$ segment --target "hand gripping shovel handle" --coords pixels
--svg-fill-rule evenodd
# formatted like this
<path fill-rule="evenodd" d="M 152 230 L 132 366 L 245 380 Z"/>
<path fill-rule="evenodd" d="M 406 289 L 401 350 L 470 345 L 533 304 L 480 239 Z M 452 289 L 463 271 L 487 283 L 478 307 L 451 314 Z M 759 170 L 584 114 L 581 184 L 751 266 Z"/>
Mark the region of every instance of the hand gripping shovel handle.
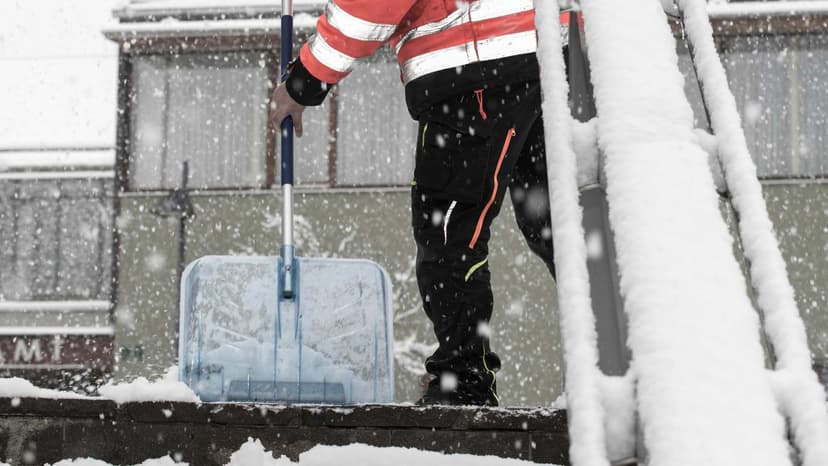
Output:
<path fill-rule="evenodd" d="M 282 214 L 282 246 L 280 251 L 284 266 L 280 274 L 282 295 L 279 299 L 292 299 L 295 294 L 294 264 L 295 260 L 295 254 L 293 234 L 293 189 L 294 177 L 293 144 L 294 130 L 292 118 L 289 116 L 281 122 L 281 178 L 283 209 Z M 282 0 L 280 59 L 281 78 L 283 82 L 286 78 L 288 65 L 292 60 L 293 36 L 293 0 Z"/>

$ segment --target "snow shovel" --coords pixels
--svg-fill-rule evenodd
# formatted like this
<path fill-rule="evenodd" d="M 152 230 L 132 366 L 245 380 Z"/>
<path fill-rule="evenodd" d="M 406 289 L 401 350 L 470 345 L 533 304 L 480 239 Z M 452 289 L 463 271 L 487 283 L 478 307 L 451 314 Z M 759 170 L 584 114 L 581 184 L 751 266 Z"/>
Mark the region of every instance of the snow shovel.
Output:
<path fill-rule="evenodd" d="M 392 343 L 391 287 L 387 273 L 378 265 L 366 260 L 357 260 L 296 257 L 293 238 L 293 121 L 288 117 L 281 126 L 282 244 L 279 256 L 205 256 L 191 263 L 184 272 L 181 282 L 179 363 L 181 379 L 205 402 L 226 401 L 280 403 L 311 403 L 344 404 L 393 402 L 394 398 Z M 292 57 L 292 0 L 282 0 L 281 66 L 283 75 Z"/>

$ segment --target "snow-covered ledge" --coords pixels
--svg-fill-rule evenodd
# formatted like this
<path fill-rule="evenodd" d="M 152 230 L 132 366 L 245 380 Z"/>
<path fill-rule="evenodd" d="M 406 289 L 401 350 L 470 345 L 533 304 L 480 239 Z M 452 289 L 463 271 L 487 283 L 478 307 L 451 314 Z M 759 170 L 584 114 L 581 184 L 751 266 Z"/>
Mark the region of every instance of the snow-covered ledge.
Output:
<path fill-rule="evenodd" d="M 102 31 L 105 37 L 111 40 L 133 39 L 147 37 L 177 37 L 181 36 L 196 37 L 227 36 L 270 35 L 278 34 L 281 29 L 281 24 L 278 18 L 265 19 L 202 20 L 188 21 L 173 19 L 165 19 L 161 21 L 112 23 L 105 27 Z M 297 28 L 312 28 L 315 24 L 315 18 L 309 14 L 296 14 L 293 25 Z"/>
<path fill-rule="evenodd" d="M 568 464 L 568 442 L 565 412 L 545 409 L 461 408 L 422 408 L 411 405 L 364 405 L 352 407 L 301 405 L 293 406 L 226 404 L 201 404 L 189 402 L 155 401 L 116 403 L 106 399 L 0 398 L 0 449 L 4 460 L 14 464 L 52 464 L 63 459 L 92 457 L 113 464 L 139 464 L 148 458 L 169 456 L 192 465 L 206 466 L 227 464 L 231 454 L 250 438 L 258 439 L 276 458 L 284 454 L 295 461 L 300 454 L 318 445 L 341 445 L 364 444 L 380 447 L 403 447 L 412 449 L 521 459 L 539 463 Z M 480 458 L 482 464 L 519 464 L 506 459 Z"/>
<path fill-rule="evenodd" d="M 718 3 L 712 3 L 708 5 L 707 10 L 710 17 L 715 19 L 752 17 L 763 16 L 784 16 L 807 15 L 828 15 L 828 1 L 818 0 L 812 0 L 808 1 L 794 1 L 760 2 Z"/>

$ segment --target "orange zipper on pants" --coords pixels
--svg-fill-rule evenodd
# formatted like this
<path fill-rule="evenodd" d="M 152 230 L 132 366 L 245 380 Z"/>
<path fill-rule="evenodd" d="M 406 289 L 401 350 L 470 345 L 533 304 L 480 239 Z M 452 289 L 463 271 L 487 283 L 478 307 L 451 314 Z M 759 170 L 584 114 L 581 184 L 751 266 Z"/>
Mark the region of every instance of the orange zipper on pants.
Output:
<path fill-rule="evenodd" d="M 474 233 L 468 246 L 469 249 L 473 249 L 477 242 L 482 229 L 485 218 L 490 208 L 495 201 L 499 186 L 498 178 L 501 167 L 509 148 L 511 140 L 516 134 L 515 128 L 511 128 L 508 132 L 495 169 L 493 178 L 494 182 L 494 185 L 491 196 L 481 212 Z"/>

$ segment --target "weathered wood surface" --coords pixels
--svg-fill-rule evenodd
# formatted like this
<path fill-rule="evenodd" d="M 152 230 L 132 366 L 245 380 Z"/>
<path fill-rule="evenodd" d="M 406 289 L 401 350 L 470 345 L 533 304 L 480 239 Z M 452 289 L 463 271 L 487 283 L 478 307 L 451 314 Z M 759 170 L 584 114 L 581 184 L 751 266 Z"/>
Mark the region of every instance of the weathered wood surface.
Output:
<path fill-rule="evenodd" d="M 318 444 L 337 445 L 360 443 L 378 446 L 398 446 L 445 452 L 520 458 L 540 463 L 568 464 L 568 438 L 565 412 L 546 409 L 498 408 L 423 408 L 407 405 L 370 405 L 350 407 L 315 406 L 308 405 L 288 406 L 229 404 L 200 404 L 176 402 L 147 402 L 118 404 L 107 400 L 61 400 L 26 398 L 0 398 L 0 460 L 14 464 L 41 464 L 67 458 L 92 457 L 116 464 L 137 464 L 147 459 L 169 455 L 193 465 L 223 465 L 248 437 L 257 438 L 276 455 L 285 455 L 296 460 L 300 454 Z"/>

